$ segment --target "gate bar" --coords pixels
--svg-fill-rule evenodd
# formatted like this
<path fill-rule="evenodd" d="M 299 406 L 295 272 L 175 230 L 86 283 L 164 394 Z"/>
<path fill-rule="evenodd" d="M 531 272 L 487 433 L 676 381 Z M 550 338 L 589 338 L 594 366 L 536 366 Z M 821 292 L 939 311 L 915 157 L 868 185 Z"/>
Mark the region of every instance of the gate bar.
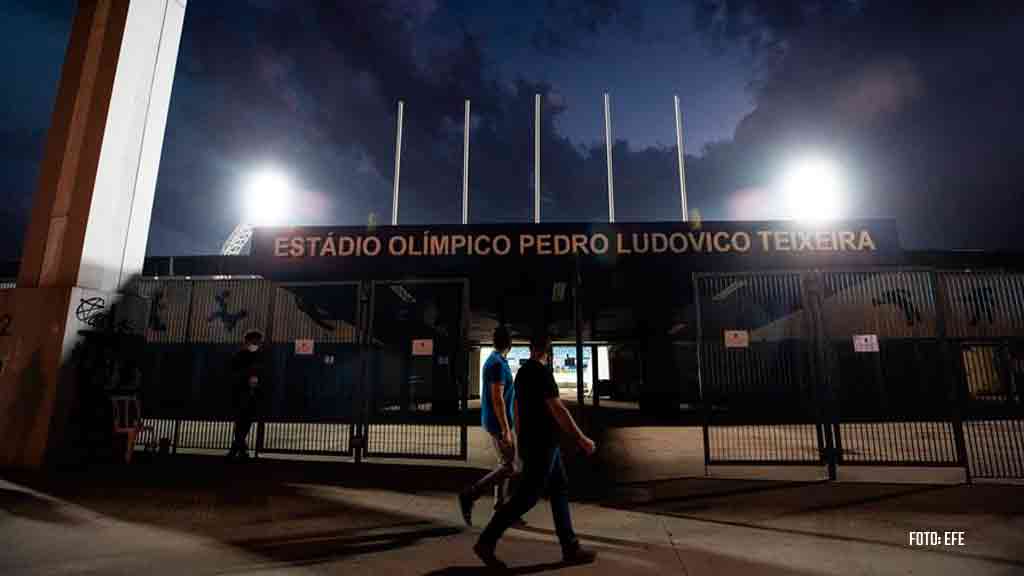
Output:
<path fill-rule="evenodd" d="M 573 310 L 575 329 L 577 392 L 577 398 L 579 406 L 579 414 L 581 421 L 583 420 L 585 401 L 583 371 L 582 367 L 583 351 L 583 324 L 581 310 L 581 302 L 580 293 L 581 285 L 579 256 L 577 254 L 573 275 L 574 280 L 573 289 Z"/>
<path fill-rule="evenodd" d="M 834 409 L 835 396 L 827 348 L 826 335 L 823 323 L 824 319 L 822 314 L 823 284 L 820 271 L 811 271 L 800 274 L 801 297 L 808 312 L 807 316 L 811 330 L 810 336 L 814 351 L 812 358 L 813 373 L 819 394 L 817 426 L 822 427 L 825 441 L 825 457 L 829 479 L 833 481 L 837 479 L 837 461 L 840 455 L 836 445 L 836 430 L 838 426 L 838 419 Z"/>
<path fill-rule="evenodd" d="M 961 413 L 962 401 L 962 395 L 961 378 L 953 378 L 954 363 L 948 335 L 946 313 L 946 302 L 947 297 L 939 275 L 935 270 L 930 272 L 934 296 L 937 328 L 940 345 L 940 352 L 944 365 L 942 371 L 945 382 L 944 387 L 949 394 L 952 405 L 951 423 L 953 430 L 955 447 L 959 464 L 964 467 L 966 483 L 972 484 L 972 473 L 967 453 L 964 431 L 963 418 Z"/>
<path fill-rule="evenodd" d="M 703 382 L 703 330 L 701 310 L 700 285 L 697 273 L 691 273 L 691 278 L 694 294 L 695 312 L 697 327 L 697 372 L 698 396 L 704 409 L 703 430 L 703 439 L 705 476 L 707 476 L 710 459 L 710 442 L 709 435 L 711 412 L 711 405 L 704 391 Z"/>

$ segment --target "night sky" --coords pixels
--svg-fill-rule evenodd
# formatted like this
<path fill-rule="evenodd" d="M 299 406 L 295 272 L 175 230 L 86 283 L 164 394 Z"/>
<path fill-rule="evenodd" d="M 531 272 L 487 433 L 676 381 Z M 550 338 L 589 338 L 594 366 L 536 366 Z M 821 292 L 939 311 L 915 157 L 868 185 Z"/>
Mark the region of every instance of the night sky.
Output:
<path fill-rule="evenodd" d="M 151 255 L 215 253 L 242 215 L 242 184 L 254 170 L 271 165 L 288 174 L 298 189 L 293 224 L 358 225 L 390 221 L 396 100 L 406 100 L 400 215 L 401 224 L 455 223 L 461 220 L 463 98 L 473 99 L 470 222 L 527 222 L 532 220 L 532 94 L 543 93 L 542 219 L 549 221 L 606 220 L 607 210 L 601 93 L 611 93 L 617 219 L 650 221 L 679 218 L 672 95 L 682 97 L 690 205 L 706 220 L 784 217 L 777 187 L 778 176 L 791 160 L 810 154 L 829 156 L 840 164 L 847 179 L 846 216 L 896 218 L 905 247 L 1019 250 L 1020 201 L 1024 195 L 1024 73 L 1024 16 L 1018 2 L 670 0 L 540 0 L 501 2 L 423 0 L 249 1 L 189 0 L 147 248 Z M 0 67 L 6 88 L 0 103 L 0 259 L 18 258 L 74 8 L 71 0 L 0 0 Z"/>

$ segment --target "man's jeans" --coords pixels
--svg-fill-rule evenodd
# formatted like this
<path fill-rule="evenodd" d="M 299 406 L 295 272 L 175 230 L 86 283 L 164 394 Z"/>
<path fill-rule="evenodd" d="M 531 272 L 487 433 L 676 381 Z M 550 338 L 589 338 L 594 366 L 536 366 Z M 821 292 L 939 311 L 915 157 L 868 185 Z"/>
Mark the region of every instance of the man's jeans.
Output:
<path fill-rule="evenodd" d="M 568 550 L 578 545 L 578 541 L 572 527 L 568 498 L 568 482 L 558 446 L 539 454 L 528 456 L 523 462 L 523 468 L 519 484 L 509 501 L 496 512 L 480 537 L 480 544 L 493 548 L 504 532 L 517 520 L 535 506 L 547 487 L 554 525 L 563 550 Z"/>

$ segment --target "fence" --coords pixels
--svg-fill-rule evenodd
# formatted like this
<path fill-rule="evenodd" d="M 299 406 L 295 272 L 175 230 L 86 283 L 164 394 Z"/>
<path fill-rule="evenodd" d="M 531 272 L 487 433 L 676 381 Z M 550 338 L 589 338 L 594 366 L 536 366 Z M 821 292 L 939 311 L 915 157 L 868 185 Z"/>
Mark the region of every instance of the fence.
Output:
<path fill-rule="evenodd" d="M 454 402 L 444 414 L 429 407 L 418 421 L 385 422 L 371 416 L 372 398 L 385 389 L 406 392 L 414 382 L 404 373 L 390 373 L 367 383 L 366 356 L 381 340 L 370 332 L 372 324 L 361 293 L 373 287 L 368 283 L 276 284 L 261 280 L 143 280 L 136 282 L 135 291 L 150 300 L 151 306 L 146 332 L 146 382 L 141 394 L 145 423 L 152 428 L 157 441 L 163 439 L 175 450 L 228 450 L 232 436 L 232 416 L 230 358 L 241 346 L 244 333 L 254 328 L 265 333 L 273 373 L 263 395 L 261 419 L 250 431 L 248 442 L 257 452 L 344 456 L 466 458 L 466 431 L 457 389 L 443 387 Z M 388 365 L 409 365 L 409 341 L 394 341 L 395 354 Z M 439 374 L 458 366 L 446 360 Z M 312 350 L 297 350 L 297 343 L 312 344 Z M 436 367 L 429 356 L 426 360 L 427 369 Z M 453 338 L 461 338 L 462 330 L 453 330 Z"/>
<path fill-rule="evenodd" d="M 694 280 L 699 329 L 701 384 L 705 408 L 705 461 L 710 464 L 825 464 L 833 477 L 837 466 L 961 466 L 973 477 L 1024 477 L 1024 429 L 1020 388 L 1024 375 L 1024 275 L 996 273 L 975 274 L 911 270 L 885 270 L 696 275 Z"/>

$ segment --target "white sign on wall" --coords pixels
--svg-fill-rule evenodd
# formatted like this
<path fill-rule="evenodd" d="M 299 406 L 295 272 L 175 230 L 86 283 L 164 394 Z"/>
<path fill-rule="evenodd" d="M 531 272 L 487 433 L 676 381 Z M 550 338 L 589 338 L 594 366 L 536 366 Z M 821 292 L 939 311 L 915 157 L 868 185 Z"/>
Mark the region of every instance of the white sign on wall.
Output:
<path fill-rule="evenodd" d="M 726 330 L 724 334 L 725 348 L 749 348 L 749 332 L 745 330 Z"/>
<path fill-rule="evenodd" d="M 313 355 L 315 347 L 314 340 L 310 339 L 297 339 L 295 342 L 295 355 Z"/>
<path fill-rule="evenodd" d="M 433 352 L 433 341 L 429 339 L 418 339 L 412 341 L 412 356 L 432 356 Z"/>
<path fill-rule="evenodd" d="M 853 339 L 854 349 L 856 353 L 875 353 L 880 351 L 878 339 L 876 334 L 856 334 L 852 337 Z"/>

